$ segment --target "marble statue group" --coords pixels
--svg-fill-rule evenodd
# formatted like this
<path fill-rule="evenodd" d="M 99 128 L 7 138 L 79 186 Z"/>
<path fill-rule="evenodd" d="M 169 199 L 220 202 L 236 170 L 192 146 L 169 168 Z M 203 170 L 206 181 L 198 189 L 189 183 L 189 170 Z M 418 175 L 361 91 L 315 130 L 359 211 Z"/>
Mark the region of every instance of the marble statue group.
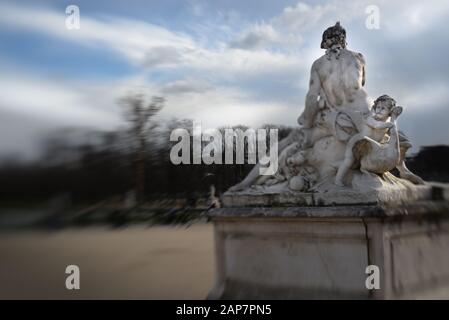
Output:
<path fill-rule="evenodd" d="M 397 105 L 395 99 L 388 95 L 383 95 L 374 100 L 370 98 L 364 88 L 366 76 L 365 69 L 365 60 L 362 54 L 348 50 L 345 30 L 338 21 L 334 26 L 330 27 L 323 33 L 321 47 L 326 52 L 312 64 L 309 87 L 306 97 L 304 110 L 298 119 L 299 128 L 295 129 L 288 137 L 278 143 L 279 156 L 278 170 L 274 175 L 259 175 L 260 164 L 257 164 L 244 180 L 230 189 L 230 193 L 249 189 L 306 192 L 325 192 L 351 189 L 361 192 L 394 186 L 412 187 L 416 184 L 424 184 L 423 180 L 409 170 L 404 163 L 406 152 L 411 146 L 409 140 L 398 128 L 397 120 L 403 111 L 403 107 Z M 396 168 L 399 177 L 389 172 Z"/>

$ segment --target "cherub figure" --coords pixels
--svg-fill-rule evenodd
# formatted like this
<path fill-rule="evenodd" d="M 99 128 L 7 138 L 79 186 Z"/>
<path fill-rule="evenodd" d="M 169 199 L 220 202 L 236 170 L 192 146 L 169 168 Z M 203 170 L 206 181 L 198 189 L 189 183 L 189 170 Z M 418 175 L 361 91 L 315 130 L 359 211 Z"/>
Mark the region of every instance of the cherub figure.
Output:
<path fill-rule="evenodd" d="M 396 125 L 396 119 L 402 112 L 403 108 L 396 105 L 395 100 L 387 95 L 383 95 L 378 98 L 375 101 L 370 114 L 366 117 L 364 125 L 361 128 L 360 132 L 351 137 L 346 147 L 345 156 L 343 161 L 339 166 L 335 180 L 335 184 L 340 186 L 344 185 L 343 181 L 348 171 L 354 164 L 355 160 L 360 160 L 360 170 L 365 173 L 369 172 L 381 174 L 391 170 L 397 166 L 403 161 L 399 144 L 399 137 Z"/>

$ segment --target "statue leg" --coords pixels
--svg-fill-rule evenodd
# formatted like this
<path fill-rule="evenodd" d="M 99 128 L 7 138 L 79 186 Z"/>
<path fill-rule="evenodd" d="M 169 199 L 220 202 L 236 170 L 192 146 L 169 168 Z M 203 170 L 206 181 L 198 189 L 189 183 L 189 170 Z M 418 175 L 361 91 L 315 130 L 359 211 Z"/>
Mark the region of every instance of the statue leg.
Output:
<path fill-rule="evenodd" d="M 344 182 L 343 181 L 346 175 L 353 164 L 354 163 L 354 159 L 353 148 L 355 144 L 356 143 L 365 137 L 359 134 L 355 134 L 349 141 L 346 147 L 344 159 L 342 163 L 340 165 L 337 172 L 335 179 L 335 184 L 339 186 L 344 186 Z"/>
<path fill-rule="evenodd" d="M 352 153 L 352 147 L 350 150 L 349 147 L 346 151 L 344 160 L 343 161 L 340 165 L 337 172 L 335 179 L 335 184 L 339 186 L 344 186 L 344 181 L 343 183 L 344 178 L 352 165 L 354 161 L 354 157 Z M 348 151 L 349 148 L 349 153 Z"/>
<path fill-rule="evenodd" d="M 399 172 L 400 178 L 407 180 L 415 184 L 424 184 L 424 180 L 418 176 L 414 174 L 407 168 L 403 159 L 402 158 L 399 164 L 396 168 L 397 168 Z"/>
<path fill-rule="evenodd" d="M 415 184 L 423 184 L 425 183 L 423 179 L 418 176 L 414 174 L 406 167 L 405 162 L 405 158 L 407 150 L 411 147 L 411 145 L 408 140 L 404 133 L 403 134 L 400 130 L 398 133 L 399 134 L 400 146 L 400 159 L 399 163 L 396 167 L 399 172 L 400 178 L 407 180 Z"/>

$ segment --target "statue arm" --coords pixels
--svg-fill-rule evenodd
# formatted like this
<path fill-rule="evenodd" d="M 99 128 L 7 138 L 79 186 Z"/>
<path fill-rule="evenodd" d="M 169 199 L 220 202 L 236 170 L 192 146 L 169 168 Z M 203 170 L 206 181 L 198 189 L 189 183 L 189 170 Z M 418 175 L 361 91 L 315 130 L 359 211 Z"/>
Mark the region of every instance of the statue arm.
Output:
<path fill-rule="evenodd" d="M 363 66 L 362 73 L 362 86 L 366 85 L 365 84 L 366 75 L 365 74 L 365 66 Z"/>
<path fill-rule="evenodd" d="M 362 78 L 361 82 L 362 88 L 365 84 L 366 80 L 366 76 L 365 67 L 366 63 L 364 57 L 361 53 L 357 53 L 356 56 L 361 65 L 362 71 Z"/>
<path fill-rule="evenodd" d="M 373 117 L 368 117 L 368 118 L 366 122 L 368 126 L 374 129 L 388 129 L 393 127 L 394 125 L 393 123 L 389 122 L 378 121 L 372 118 Z"/>
<path fill-rule="evenodd" d="M 319 108 L 318 105 L 318 98 L 320 94 L 321 88 L 321 82 L 317 71 L 314 63 L 311 70 L 311 74 L 309 84 L 309 89 L 306 96 L 305 103 L 305 107 L 303 112 L 301 116 L 299 117 L 298 122 L 299 124 L 305 126 L 303 127 L 309 128 L 313 126 L 313 121 L 317 112 Z"/>
<path fill-rule="evenodd" d="M 321 89 L 321 84 L 319 76 L 314 66 L 312 66 L 311 74 L 309 84 L 309 88 L 308 92 L 306 96 L 306 103 L 305 101 L 306 108 L 309 107 L 313 107 L 317 106 L 317 103 L 318 99 Z"/>
<path fill-rule="evenodd" d="M 359 54 L 361 59 L 362 65 L 362 86 L 364 86 L 366 81 L 366 76 L 365 67 L 366 63 L 364 58 L 362 54 Z"/>

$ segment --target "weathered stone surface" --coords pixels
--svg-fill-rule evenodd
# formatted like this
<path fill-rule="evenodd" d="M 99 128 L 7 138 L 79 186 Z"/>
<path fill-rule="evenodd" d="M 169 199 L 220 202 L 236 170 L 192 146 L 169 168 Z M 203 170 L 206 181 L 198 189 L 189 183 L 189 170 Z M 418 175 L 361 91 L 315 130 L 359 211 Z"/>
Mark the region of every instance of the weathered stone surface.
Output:
<path fill-rule="evenodd" d="M 445 201 L 420 201 L 408 205 L 394 206 L 371 205 L 337 206 L 323 207 L 247 207 L 225 208 L 215 209 L 209 212 L 209 216 L 215 219 L 236 217 L 247 218 L 274 218 L 278 217 L 283 218 L 329 218 L 333 217 L 338 218 L 385 218 L 392 217 L 399 219 L 410 216 L 437 216 L 436 213 L 443 214 L 449 211 L 449 202 Z"/>
<path fill-rule="evenodd" d="M 215 226 L 217 269 L 216 285 L 209 297 L 213 299 L 219 298 L 236 299 L 244 298 L 259 299 L 327 299 L 331 298 L 384 299 L 432 297 L 449 298 L 440 288 L 449 285 L 449 203 L 445 201 L 427 201 L 398 206 L 383 206 L 379 205 L 327 207 L 223 208 L 211 212 Z M 380 277 L 381 289 L 369 291 L 365 286 L 365 268 L 369 265 L 377 265 L 381 271 Z"/>
<path fill-rule="evenodd" d="M 412 188 L 408 188 L 397 186 L 364 192 L 353 190 L 332 191 L 322 193 L 318 192 L 312 193 L 305 193 L 290 191 L 277 191 L 250 189 L 235 192 L 229 191 L 223 194 L 221 199 L 224 207 L 243 207 L 266 206 L 321 206 L 344 205 L 367 204 L 394 204 L 409 203 L 413 201 L 433 200 L 436 197 L 445 197 L 449 199 L 449 188 L 442 184 L 426 184 L 422 185 L 417 185 Z"/>
<path fill-rule="evenodd" d="M 393 287 L 396 292 L 405 293 L 417 290 L 422 290 L 421 286 L 426 285 L 438 284 L 441 279 L 449 279 L 449 230 L 443 231 L 438 231 L 431 235 L 424 233 L 411 234 L 406 237 L 392 237 L 390 241 L 391 245 L 391 258 L 393 278 Z"/>

